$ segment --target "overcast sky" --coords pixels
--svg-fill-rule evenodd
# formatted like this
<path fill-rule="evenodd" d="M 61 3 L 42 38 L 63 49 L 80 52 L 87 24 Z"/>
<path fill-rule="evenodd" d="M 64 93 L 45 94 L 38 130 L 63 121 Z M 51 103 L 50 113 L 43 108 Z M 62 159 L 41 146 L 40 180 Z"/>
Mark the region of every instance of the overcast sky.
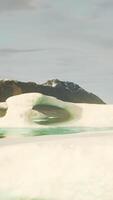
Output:
<path fill-rule="evenodd" d="M 26 81 L 45 82 L 47 79 L 58 78 L 62 80 L 74 81 L 90 91 L 95 93 L 108 102 L 113 104 L 113 0 L 0 0 L 0 78 L 16 79 Z"/>

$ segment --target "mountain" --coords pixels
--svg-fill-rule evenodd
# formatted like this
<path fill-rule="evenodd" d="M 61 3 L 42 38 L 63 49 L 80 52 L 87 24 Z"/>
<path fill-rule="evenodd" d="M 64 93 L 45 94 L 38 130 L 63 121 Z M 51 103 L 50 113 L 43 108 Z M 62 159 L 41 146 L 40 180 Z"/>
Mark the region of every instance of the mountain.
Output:
<path fill-rule="evenodd" d="M 78 85 L 72 82 L 65 81 L 61 81 L 57 79 L 52 79 L 54 80 L 49 80 L 45 83 L 41 84 L 39 84 L 32 82 L 24 82 L 12 80 L 0 80 L 0 102 L 4 102 L 8 97 L 24 93 L 28 93 L 37 92 L 50 96 L 52 96 L 64 101 L 76 103 L 89 103 L 100 104 L 104 104 L 106 103 L 97 96 L 92 93 L 88 92 L 82 88 Z"/>

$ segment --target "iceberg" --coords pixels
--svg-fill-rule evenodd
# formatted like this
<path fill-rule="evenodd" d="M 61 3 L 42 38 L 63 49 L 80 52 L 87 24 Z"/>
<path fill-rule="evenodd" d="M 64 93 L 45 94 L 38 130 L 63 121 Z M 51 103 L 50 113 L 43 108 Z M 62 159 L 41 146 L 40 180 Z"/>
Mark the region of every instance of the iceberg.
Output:
<path fill-rule="evenodd" d="M 15 128 L 19 128 L 25 132 L 25 127 L 27 131 L 30 129 L 35 129 L 35 135 L 37 131 L 39 131 L 39 135 L 44 133 L 41 132 L 48 132 L 45 134 L 49 134 L 50 130 L 53 132 L 53 128 L 58 133 L 63 131 L 68 133 L 71 132 L 78 132 L 86 130 L 97 129 L 97 130 L 102 129 L 112 129 L 113 127 L 113 105 L 99 104 L 74 103 L 66 102 L 65 102 L 54 97 L 47 96 L 40 93 L 26 93 L 28 94 L 15 95 L 17 96 L 10 97 L 3 103 L 1 103 L 1 107 L 0 110 L 4 108 L 5 112 L 4 116 L 1 116 L 0 121 L 0 130 L 4 131 L 4 128 Z M 11 130 L 10 132 L 12 132 L 12 129 Z"/>

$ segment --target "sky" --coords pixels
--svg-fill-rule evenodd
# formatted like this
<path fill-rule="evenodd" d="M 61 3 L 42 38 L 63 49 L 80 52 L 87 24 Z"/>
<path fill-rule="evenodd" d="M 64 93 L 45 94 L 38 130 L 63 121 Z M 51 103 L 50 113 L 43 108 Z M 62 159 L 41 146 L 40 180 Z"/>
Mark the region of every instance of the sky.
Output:
<path fill-rule="evenodd" d="M 23 81 L 34 81 L 39 83 L 44 82 L 47 80 L 56 78 L 67 81 L 72 81 L 78 84 L 84 88 L 96 94 L 109 103 L 113 103 L 113 28 L 113 0 L 4 0 L 0 0 L 0 79 L 15 79 Z"/>

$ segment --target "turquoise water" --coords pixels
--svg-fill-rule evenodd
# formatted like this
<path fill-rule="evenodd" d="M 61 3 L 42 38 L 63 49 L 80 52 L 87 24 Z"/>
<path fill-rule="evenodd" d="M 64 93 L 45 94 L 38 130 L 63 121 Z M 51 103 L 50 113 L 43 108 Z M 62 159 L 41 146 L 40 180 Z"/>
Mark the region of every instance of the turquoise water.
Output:
<path fill-rule="evenodd" d="M 35 128 L 0 128 L 0 138 L 2 138 L 6 137 L 10 135 L 19 136 L 19 135 L 26 136 L 35 136 L 52 135 L 57 135 L 70 134 L 74 133 L 75 134 L 82 132 L 86 132 L 88 131 L 92 132 L 99 131 L 108 131 L 113 130 L 113 127 L 106 128 L 106 127 L 101 128 L 93 127 L 94 128 L 90 127 L 70 127 L 72 128 L 68 127 L 51 127 L 49 128 L 37 128 L 39 129 Z"/>

